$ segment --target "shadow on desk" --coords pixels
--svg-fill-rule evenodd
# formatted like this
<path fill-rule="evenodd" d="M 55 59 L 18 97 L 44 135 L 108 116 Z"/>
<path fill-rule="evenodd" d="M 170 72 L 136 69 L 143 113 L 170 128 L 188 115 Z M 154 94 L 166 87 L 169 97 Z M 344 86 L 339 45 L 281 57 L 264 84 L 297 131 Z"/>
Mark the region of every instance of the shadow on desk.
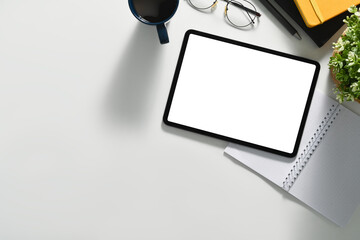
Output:
<path fill-rule="evenodd" d="M 110 80 L 109 87 L 105 101 L 107 116 L 112 123 L 116 124 L 120 123 L 123 124 L 125 123 L 127 127 L 133 125 L 137 127 L 146 123 L 146 120 L 150 113 L 149 104 L 152 100 L 151 97 L 155 82 L 155 77 L 161 58 L 162 49 L 157 35 L 156 28 L 139 23 L 138 22 L 127 44 L 119 55 L 119 60 L 117 65 L 114 70 L 113 76 Z"/>

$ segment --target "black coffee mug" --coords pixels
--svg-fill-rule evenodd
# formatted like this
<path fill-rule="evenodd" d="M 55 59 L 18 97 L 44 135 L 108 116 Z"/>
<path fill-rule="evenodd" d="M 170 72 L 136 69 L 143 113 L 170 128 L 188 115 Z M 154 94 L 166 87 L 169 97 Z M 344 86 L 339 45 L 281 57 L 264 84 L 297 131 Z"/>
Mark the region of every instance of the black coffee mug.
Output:
<path fill-rule="evenodd" d="M 155 25 L 157 28 L 157 30 L 160 41 L 161 44 L 168 43 L 169 39 L 166 27 L 165 28 L 165 23 L 169 21 L 173 16 L 177 10 L 179 4 L 179 0 L 128 0 L 129 5 L 130 9 L 133 14 L 140 22 L 151 25 Z"/>

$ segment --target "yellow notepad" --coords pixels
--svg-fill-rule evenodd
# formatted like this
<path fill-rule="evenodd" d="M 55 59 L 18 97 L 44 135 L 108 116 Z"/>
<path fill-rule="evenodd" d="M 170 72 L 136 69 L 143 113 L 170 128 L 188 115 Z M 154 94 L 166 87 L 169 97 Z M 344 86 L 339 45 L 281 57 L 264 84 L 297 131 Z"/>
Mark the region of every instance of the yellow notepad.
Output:
<path fill-rule="evenodd" d="M 294 0 L 299 10 L 306 25 L 311 28 L 320 24 L 342 13 L 347 10 L 350 6 L 360 4 L 360 0 Z"/>

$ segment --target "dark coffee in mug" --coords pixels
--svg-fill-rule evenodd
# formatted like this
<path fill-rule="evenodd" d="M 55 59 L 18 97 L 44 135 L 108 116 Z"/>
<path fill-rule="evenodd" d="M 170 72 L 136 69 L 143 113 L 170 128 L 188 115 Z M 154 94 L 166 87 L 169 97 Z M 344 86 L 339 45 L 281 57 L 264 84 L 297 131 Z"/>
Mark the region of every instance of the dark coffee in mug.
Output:
<path fill-rule="evenodd" d="M 161 44 L 168 43 L 169 39 L 167 31 L 165 24 L 171 19 L 177 10 L 179 4 L 179 0 L 128 0 L 129 6 L 131 11 L 136 18 L 143 23 L 156 26 L 159 38 Z"/>
<path fill-rule="evenodd" d="M 177 8 L 178 4 L 178 0 L 133 0 L 133 3 L 136 13 L 145 20 L 151 23 L 157 23 L 165 21 L 172 17 L 172 16 Z"/>

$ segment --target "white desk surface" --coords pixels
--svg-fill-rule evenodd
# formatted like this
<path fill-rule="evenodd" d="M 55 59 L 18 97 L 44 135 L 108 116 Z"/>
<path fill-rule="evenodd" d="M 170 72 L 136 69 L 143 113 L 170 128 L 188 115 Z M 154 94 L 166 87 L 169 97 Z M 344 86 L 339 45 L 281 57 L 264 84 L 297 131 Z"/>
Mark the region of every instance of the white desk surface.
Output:
<path fill-rule="evenodd" d="M 62 0 L 40 0 L 26 1 L 0 0 L 0 239 L 87 239 L 180 239 L 272 239 L 277 240 L 300 239 L 357 239 L 360 235 L 360 207 L 346 227 L 339 228 L 300 202 L 223 154 L 227 142 L 164 126 L 162 117 L 183 36 L 187 29 L 196 29 L 320 61 L 322 67 L 317 88 L 332 96 L 332 83 L 327 65 L 332 50 L 330 45 L 340 34 L 341 30 L 320 49 L 297 27 L 303 39 L 299 40 L 290 35 L 258 1 L 253 1 L 263 15 L 257 27 L 250 31 L 237 30 L 226 24 L 223 18 L 224 2 L 220 1 L 214 14 L 203 14 L 192 9 L 185 1 L 181 0 L 178 11 L 168 26 L 170 44 L 159 45 L 155 27 L 140 24 L 131 14 L 126 0 Z M 350 103 L 345 105 L 360 115 L 360 104 Z M 224 59 L 214 59 L 214 66 Z"/>

